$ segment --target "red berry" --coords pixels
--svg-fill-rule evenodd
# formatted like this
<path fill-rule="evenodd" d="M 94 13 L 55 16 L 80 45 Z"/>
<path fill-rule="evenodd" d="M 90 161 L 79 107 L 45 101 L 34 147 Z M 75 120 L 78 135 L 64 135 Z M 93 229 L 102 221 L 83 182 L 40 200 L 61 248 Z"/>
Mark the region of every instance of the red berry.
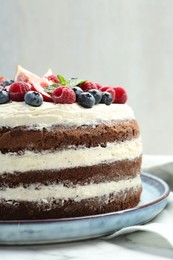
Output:
<path fill-rule="evenodd" d="M 57 88 L 56 88 L 52 94 L 52 98 L 55 103 L 67 104 L 71 104 L 75 102 L 76 100 L 76 96 L 73 90 L 70 88 L 66 86 L 61 86 Z"/>
<path fill-rule="evenodd" d="M 17 82 L 13 83 L 10 87 L 9 90 L 10 99 L 14 101 L 24 101 L 24 96 L 27 92 L 31 90 L 31 89 L 30 85 L 24 82 Z"/>
<path fill-rule="evenodd" d="M 117 103 L 122 104 L 126 103 L 128 97 L 126 92 L 125 89 L 120 86 L 116 87 L 113 87 L 113 88 L 115 91 L 115 98 L 114 103 Z"/>
<path fill-rule="evenodd" d="M 54 74 L 47 76 L 47 78 L 50 82 L 51 81 L 56 84 L 59 84 L 60 82 L 56 75 L 52 75 Z"/>
<path fill-rule="evenodd" d="M 87 81 L 85 82 L 81 84 L 80 83 L 80 88 L 85 92 L 87 92 L 92 89 L 98 89 L 96 85 L 96 83 L 89 81 Z"/>
<path fill-rule="evenodd" d="M 115 98 L 115 89 L 114 91 L 113 87 L 109 86 L 105 86 L 101 88 L 100 87 L 100 91 L 105 92 L 105 91 L 110 93 L 112 96 L 112 104 L 114 102 Z"/>

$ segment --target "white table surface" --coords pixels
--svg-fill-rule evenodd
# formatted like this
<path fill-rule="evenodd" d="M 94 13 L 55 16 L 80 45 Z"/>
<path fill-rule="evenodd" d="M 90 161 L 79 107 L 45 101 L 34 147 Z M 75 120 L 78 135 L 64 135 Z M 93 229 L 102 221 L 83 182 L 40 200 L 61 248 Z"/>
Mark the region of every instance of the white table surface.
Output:
<path fill-rule="evenodd" d="M 164 241 L 160 236 L 157 240 L 161 238 L 163 247 L 158 248 L 156 241 L 155 235 L 151 233 L 150 236 L 150 240 L 148 241 L 148 237 L 143 231 L 143 239 L 146 235 L 146 242 L 144 238 L 141 243 L 139 237 L 138 232 L 134 233 L 123 235 L 110 240 L 106 240 L 98 239 L 80 242 L 67 243 L 61 244 L 50 245 L 30 246 L 0 246 L 0 260 L 20 260 L 18 259 L 27 260 L 57 260 L 80 259 L 84 260 L 91 259 L 96 259 L 103 260 L 107 259 L 111 260 L 120 259 L 140 259 L 138 260 L 147 259 L 157 260 L 162 259 L 173 259 L 173 250 L 171 246 Z M 156 156 L 144 155 L 143 162 L 143 168 L 147 168 L 156 165 L 173 161 L 173 156 Z"/>

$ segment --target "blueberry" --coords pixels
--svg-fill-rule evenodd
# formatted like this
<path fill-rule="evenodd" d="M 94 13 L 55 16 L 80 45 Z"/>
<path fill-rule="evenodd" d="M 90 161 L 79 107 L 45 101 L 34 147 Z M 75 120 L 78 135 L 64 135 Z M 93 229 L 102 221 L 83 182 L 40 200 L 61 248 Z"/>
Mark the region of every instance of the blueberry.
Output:
<path fill-rule="evenodd" d="M 92 89 L 88 91 L 90 93 L 94 96 L 95 100 L 95 104 L 101 103 L 100 102 L 102 98 L 102 92 L 96 89 Z"/>
<path fill-rule="evenodd" d="M 82 106 L 86 108 L 92 108 L 95 103 L 95 100 L 92 94 L 88 92 L 84 92 L 80 94 L 78 98 L 78 103 Z"/>
<path fill-rule="evenodd" d="M 43 102 L 43 98 L 41 94 L 39 92 L 33 91 L 29 91 L 25 94 L 24 98 L 25 102 L 29 105 L 36 107 L 40 106 Z"/>
<path fill-rule="evenodd" d="M 78 101 L 78 98 L 81 93 L 83 93 L 83 91 L 80 87 L 76 86 L 75 86 L 71 88 L 73 89 L 72 90 L 75 92 L 76 96 L 76 100 Z"/>
<path fill-rule="evenodd" d="M 9 93 L 4 89 L 0 89 L 0 104 L 2 104 L 6 103 L 10 101 Z"/>
<path fill-rule="evenodd" d="M 15 80 L 5 80 L 7 81 L 3 81 L 1 84 L 1 86 L 5 87 L 10 85 L 15 82 L 13 81 Z"/>
<path fill-rule="evenodd" d="M 102 98 L 100 103 L 105 103 L 103 104 L 110 105 L 112 102 L 112 97 L 111 93 L 105 91 L 105 92 L 102 93 Z"/>

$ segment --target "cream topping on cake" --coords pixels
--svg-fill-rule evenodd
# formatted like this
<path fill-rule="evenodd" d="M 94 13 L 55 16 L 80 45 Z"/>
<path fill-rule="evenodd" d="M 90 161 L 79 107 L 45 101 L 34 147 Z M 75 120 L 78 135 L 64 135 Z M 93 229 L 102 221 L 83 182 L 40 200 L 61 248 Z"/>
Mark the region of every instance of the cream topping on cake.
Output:
<path fill-rule="evenodd" d="M 113 104 L 109 106 L 102 104 L 95 105 L 92 109 L 87 109 L 80 106 L 76 103 L 70 104 L 56 104 L 48 102 L 43 102 L 42 106 L 38 107 L 29 106 L 24 102 L 13 102 L 1 105 L 1 114 L 0 127 L 4 126 L 9 127 L 24 126 L 35 127 L 40 129 L 44 127 L 50 128 L 53 125 L 65 125 L 69 126 L 72 125 L 76 126 L 89 125 L 96 125 L 97 123 L 124 120 L 131 120 L 135 119 L 133 111 L 127 104 Z"/>
<path fill-rule="evenodd" d="M 108 143 L 106 147 L 101 147 L 101 146 L 86 148 L 88 147 L 79 147 L 76 149 L 72 148 L 61 150 L 53 151 L 43 151 L 40 153 L 29 151 L 26 150 L 23 154 L 16 155 L 16 153 L 8 153 L 4 154 L 0 153 L 0 162 L 1 160 L 0 174 L 6 173 L 21 172 L 31 171 L 38 170 L 49 170 L 54 169 L 58 170 L 66 168 L 72 168 L 77 167 L 90 166 L 99 164 L 104 163 L 109 163 L 121 160 L 132 160 L 138 157 L 142 154 L 142 147 L 141 138 L 139 137 L 128 141 L 117 143 L 118 142 Z"/>
<path fill-rule="evenodd" d="M 30 185 L 29 187 L 25 188 L 21 186 L 14 188 L 8 188 L 0 191 L 0 197 L 9 200 L 16 200 L 37 201 L 41 201 L 45 202 L 46 200 L 51 198 L 56 199 L 72 199 L 76 201 L 79 201 L 83 199 L 87 199 L 95 197 L 98 197 L 106 195 L 108 196 L 112 193 L 115 194 L 122 191 L 128 190 L 132 188 L 134 189 L 138 189 L 141 187 L 141 183 L 140 176 L 136 174 L 136 177 L 124 180 L 117 181 L 113 181 L 104 183 L 84 185 L 77 185 L 74 187 L 66 187 L 61 184 L 55 185 L 47 185 L 49 186 L 41 185 Z"/>

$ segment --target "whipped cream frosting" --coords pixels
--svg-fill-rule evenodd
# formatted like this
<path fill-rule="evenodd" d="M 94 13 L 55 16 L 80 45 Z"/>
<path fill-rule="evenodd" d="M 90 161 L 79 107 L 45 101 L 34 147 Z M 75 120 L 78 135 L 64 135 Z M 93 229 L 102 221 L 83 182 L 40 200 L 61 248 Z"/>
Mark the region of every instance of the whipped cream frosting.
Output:
<path fill-rule="evenodd" d="M 29 187 L 25 188 L 21 186 L 16 188 L 7 188 L 4 190 L 0 190 L 0 197 L 9 200 L 18 200 L 35 201 L 40 201 L 49 203 L 48 200 L 52 198 L 57 199 L 64 199 L 62 200 L 71 199 L 77 201 L 79 201 L 83 199 L 87 199 L 95 197 L 99 197 L 104 195 L 108 196 L 112 193 L 115 194 L 119 192 L 131 189 L 131 188 L 138 189 L 141 187 L 141 182 L 140 177 L 138 174 L 136 177 L 124 180 L 99 183 L 100 184 L 79 185 L 75 185 L 77 186 L 71 188 L 60 185 L 51 185 L 47 186 L 43 185 L 39 185 L 38 190 L 36 185 L 30 185 Z"/>
<path fill-rule="evenodd" d="M 135 119 L 133 111 L 127 104 L 113 104 L 109 106 L 102 104 L 95 105 L 92 109 L 87 109 L 80 106 L 76 103 L 72 104 L 56 104 L 48 102 L 44 102 L 40 107 L 33 107 L 28 105 L 24 102 L 11 102 L 0 106 L 1 111 L 0 118 L 0 127 L 5 126 L 10 127 L 23 126 L 25 125 L 31 127 L 37 128 L 50 127 L 53 125 L 81 126 L 84 125 L 95 125 L 100 122 L 106 122 L 124 120 L 130 120 Z"/>
<path fill-rule="evenodd" d="M 132 160 L 138 157 L 142 154 L 142 147 L 141 138 L 139 137 L 128 141 L 117 143 L 118 142 L 107 143 L 107 147 L 100 147 L 102 146 L 86 148 L 88 147 L 79 147 L 76 149 L 72 148 L 61 150 L 53 151 L 44 151 L 40 153 L 29 151 L 25 151 L 24 154 L 18 155 L 15 153 L 8 153 L 4 154 L 0 153 L 0 159 L 1 165 L 0 170 L 0 174 L 6 173 L 21 172 L 31 171 L 38 170 L 60 170 L 66 168 L 71 168 L 89 166 L 95 165 L 103 163 L 109 163 L 125 159 Z"/>

